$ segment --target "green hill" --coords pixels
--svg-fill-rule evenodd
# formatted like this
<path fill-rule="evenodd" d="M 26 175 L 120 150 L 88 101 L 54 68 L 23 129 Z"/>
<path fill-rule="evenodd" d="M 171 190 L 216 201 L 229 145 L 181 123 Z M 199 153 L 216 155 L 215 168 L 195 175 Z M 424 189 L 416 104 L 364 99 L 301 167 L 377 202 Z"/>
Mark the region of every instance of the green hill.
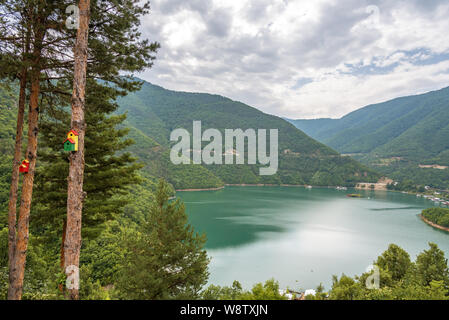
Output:
<path fill-rule="evenodd" d="M 339 119 L 293 120 L 288 120 L 309 135 L 344 154 L 351 154 L 357 159 L 395 178 L 407 178 L 406 172 L 402 170 L 407 170 L 409 178 L 423 184 L 427 184 L 445 188 L 449 186 L 449 173 L 442 169 L 419 168 L 419 165 L 430 165 L 449 166 L 449 87 L 439 90 L 420 95 L 399 98 L 382 103 L 368 106 L 355 111 Z"/>
<path fill-rule="evenodd" d="M 332 149 L 312 139 L 283 119 L 263 113 L 257 109 L 221 96 L 198 93 L 176 92 L 145 82 L 141 90 L 119 99 L 120 113 L 126 112 L 128 116 L 127 125 L 133 128 L 132 133 L 138 143 L 130 150 L 146 163 L 146 170 L 156 176 L 164 177 L 178 189 L 216 187 L 225 184 L 301 184 L 328 185 L 352 185 L 360 181 L 375 181 L 380 177 L 372 171 L 347 157 L 342 157 Z M 169 137 L 171 131 L 177 128 L 184 128 L 192 133 L 192 122 L 201 119 L 203 130 L 214 127 L 224 133 L 224 129 L 279 129 L 279 170 L 275 176 L 259 176 L 258 165 L 173 165 L 169 159 L 170 142 Z"/>

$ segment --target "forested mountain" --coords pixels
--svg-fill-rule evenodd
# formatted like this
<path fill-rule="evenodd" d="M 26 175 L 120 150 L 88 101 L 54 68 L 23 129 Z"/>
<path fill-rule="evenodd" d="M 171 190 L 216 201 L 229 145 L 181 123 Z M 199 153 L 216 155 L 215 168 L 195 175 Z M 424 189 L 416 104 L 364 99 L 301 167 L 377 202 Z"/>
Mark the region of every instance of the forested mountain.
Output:
<path fill-rule="evenodd" d="M 120 113 L 127 112 L 127 124 L 131 129 L 131 135 L 137 142 L 131 149 L 146 165 L 145 170 L 152 175 L 164 177 L 178 189 L 216 187 L 226 184 L 301 184 L 328 185 L 352 185 L 359 181 L 374 181 L 379 178 L 377 174 L 349 158 L 340 156 L 337 152 L 312 139 L 286 121 L 275 116 L 265 114 L 254 108 L 218 95 L 197 93 L 175 92 L 145 82 L 140 90 L 118 100 Z M 279 129 L 279 170 L 275 176 L 259 176 L 258 165 L 173 165 L 168 158 L 171 144 L 169 140 L 170 132 L 177 128 L 184 128 L 192 133 L 192 122 L 201 119 L 203 131 L 209 128 L 219 129 L 224 134 L 224 129 Z"/>
<path fill-rule="evenodd" d="M 420 95 L 399 98 L 382 103 L 368 106 L 355 111 L 339 119 L 293 120 L 289 121 L 312 137 L 320 141 L 344 154 L 351 154 L 357 159 L 397 178 L 408 178 L 402 168 L 406 168 L 409 178 L 417 178 L 417 182 L 427 184 L 434 184 L 441 187 L 449 187 L 447 180 L 449 176 L 447 171 L 441 169 L 449 165 L 449 87 L 439 90 Z M 440 169 L 420 168 L 420 166 L 440 165 Z"/>

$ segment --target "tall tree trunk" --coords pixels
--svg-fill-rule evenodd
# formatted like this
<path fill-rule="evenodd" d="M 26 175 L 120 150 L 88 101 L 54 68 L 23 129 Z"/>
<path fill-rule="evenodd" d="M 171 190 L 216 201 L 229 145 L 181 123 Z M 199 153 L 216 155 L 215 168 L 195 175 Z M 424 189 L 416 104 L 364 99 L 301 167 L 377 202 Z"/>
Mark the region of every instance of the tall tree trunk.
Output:
<path fill-rule="evenodd" d="M 9 198 L 8 215 L 8 222 L 9 236 L 8 247 L 9 269 L 9 285 L 15 282 L 15 268 L 14 259 L 16 244 L 16 231 L 17 209 L 18 186 L 19 182 L 19 167 L 21 163 L 21 154 L 25 107 L 26 99 L 27 73 L 26 67 L 24 67 L 21 73 L 19 100 L 18 107 L 17 126 L 15 142 L 15 150 L 12 169 L 11 185 Z M 13 296 L 8 296 L 9 300 L 13 298 Z"/>
<path fill-rule="evenodd" d="M 24 175 L 22 187 L 21 203 L 19 212 L 17 240 L 13 262 L 14 266 L 13 275 L 13 281 L 10 285 L 8 295 L 11 300 L 20 300 L 22 295 L 24 274 L 25 270 L 26 258 L 29 236 L 29 222 L 35 171 L 37 155 L 38 122 L 39 114 L 40 78 L 40 70 L 39 66 L 40 52 L 40 47 L 39 45 L 33 55 L 38 58 L 34 63 L 31 73 L 31 90 L 28 120 L 28 143 L 26 157 L 29 161 L 29 172 Z"/>
<path fill-rule="evenodd" d="M 70 155 L 70 164 L 68 182 L 67 219 L 66 240 L 64 244 L 65 256 L 65 271 L 68 276 L 74 277 L 79 277 L 79 264 L 81 244 L 81 230 L 83 201 L 85 196 L 83 190 L 84 166 L 84 153 L 85 119 L 84 115 L 85 99 L 86 75 L 87 63 L 88 33 L 90 14 L 90 0 L 79 0 L 79 7 L 80 16 L 76 42 L 74 50 L 74 57 L 75 61 L 72 100 L 72 108 L 71 129 L 75 130 L 79 134 L 78 139 L 78 150 Z M 71 286 L 68 290 L 69 298 L 73 300 L 79 300 L 79 288 L 76 286 Z M 72 275 L 73 270 L 78 274 Z"/>

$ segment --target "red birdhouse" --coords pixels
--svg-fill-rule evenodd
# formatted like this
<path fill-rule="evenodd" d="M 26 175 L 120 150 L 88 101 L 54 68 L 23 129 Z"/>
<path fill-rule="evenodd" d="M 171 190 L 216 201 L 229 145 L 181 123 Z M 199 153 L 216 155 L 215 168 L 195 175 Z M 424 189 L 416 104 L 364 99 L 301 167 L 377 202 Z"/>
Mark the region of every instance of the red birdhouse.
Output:
<path fill-rule="evenodd" d="M 19 172 L 24 173 L 28 173 L 29 171 L 29 165 L 30 165 L 28 160 L 23 160 L 22 163 L 19 168 Z"/>

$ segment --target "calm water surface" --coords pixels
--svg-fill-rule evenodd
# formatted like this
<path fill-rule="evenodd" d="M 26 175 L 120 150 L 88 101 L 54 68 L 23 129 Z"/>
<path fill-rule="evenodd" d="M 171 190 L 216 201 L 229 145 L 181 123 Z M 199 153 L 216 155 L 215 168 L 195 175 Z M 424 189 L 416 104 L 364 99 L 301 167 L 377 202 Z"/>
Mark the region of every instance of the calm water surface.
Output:
<path fill-rule="evenodd" d="M 234 280 L 238 280 L 248 289 L 255 283 L 274 278 L 280 282 L 281 286 L 297 289 L 315 288 L 321 281 L 329 290 L 332 275 L 346 274 L 352 276 L 361 274 L 391 243 L 396 243 L 410 253 L 413 261 L 417 254 L 428 247 L 428 242 L 435 242 L 449 256 L 449 234 L 435 229 L 422 222 L 418 216 L 422 209 L 433 206 L 431 201 L 411 195 L 393 192 L 373 191 L 356 191 L 364 195 L 363 199 L 347 198 L 346 194 L 355 190 L 339 191 L 333 189 L 317 188 L 310 190 L 298 187 L 229 187 L 219 191 L 187 192 L 178 192 L 178 196 L 185 202 L 190 222 L 196 230 L 206 234 L 208 239 L 206 248 L 212 259 L 210 266 L 210 283 L 222 285 L 231 285 Z"/>

